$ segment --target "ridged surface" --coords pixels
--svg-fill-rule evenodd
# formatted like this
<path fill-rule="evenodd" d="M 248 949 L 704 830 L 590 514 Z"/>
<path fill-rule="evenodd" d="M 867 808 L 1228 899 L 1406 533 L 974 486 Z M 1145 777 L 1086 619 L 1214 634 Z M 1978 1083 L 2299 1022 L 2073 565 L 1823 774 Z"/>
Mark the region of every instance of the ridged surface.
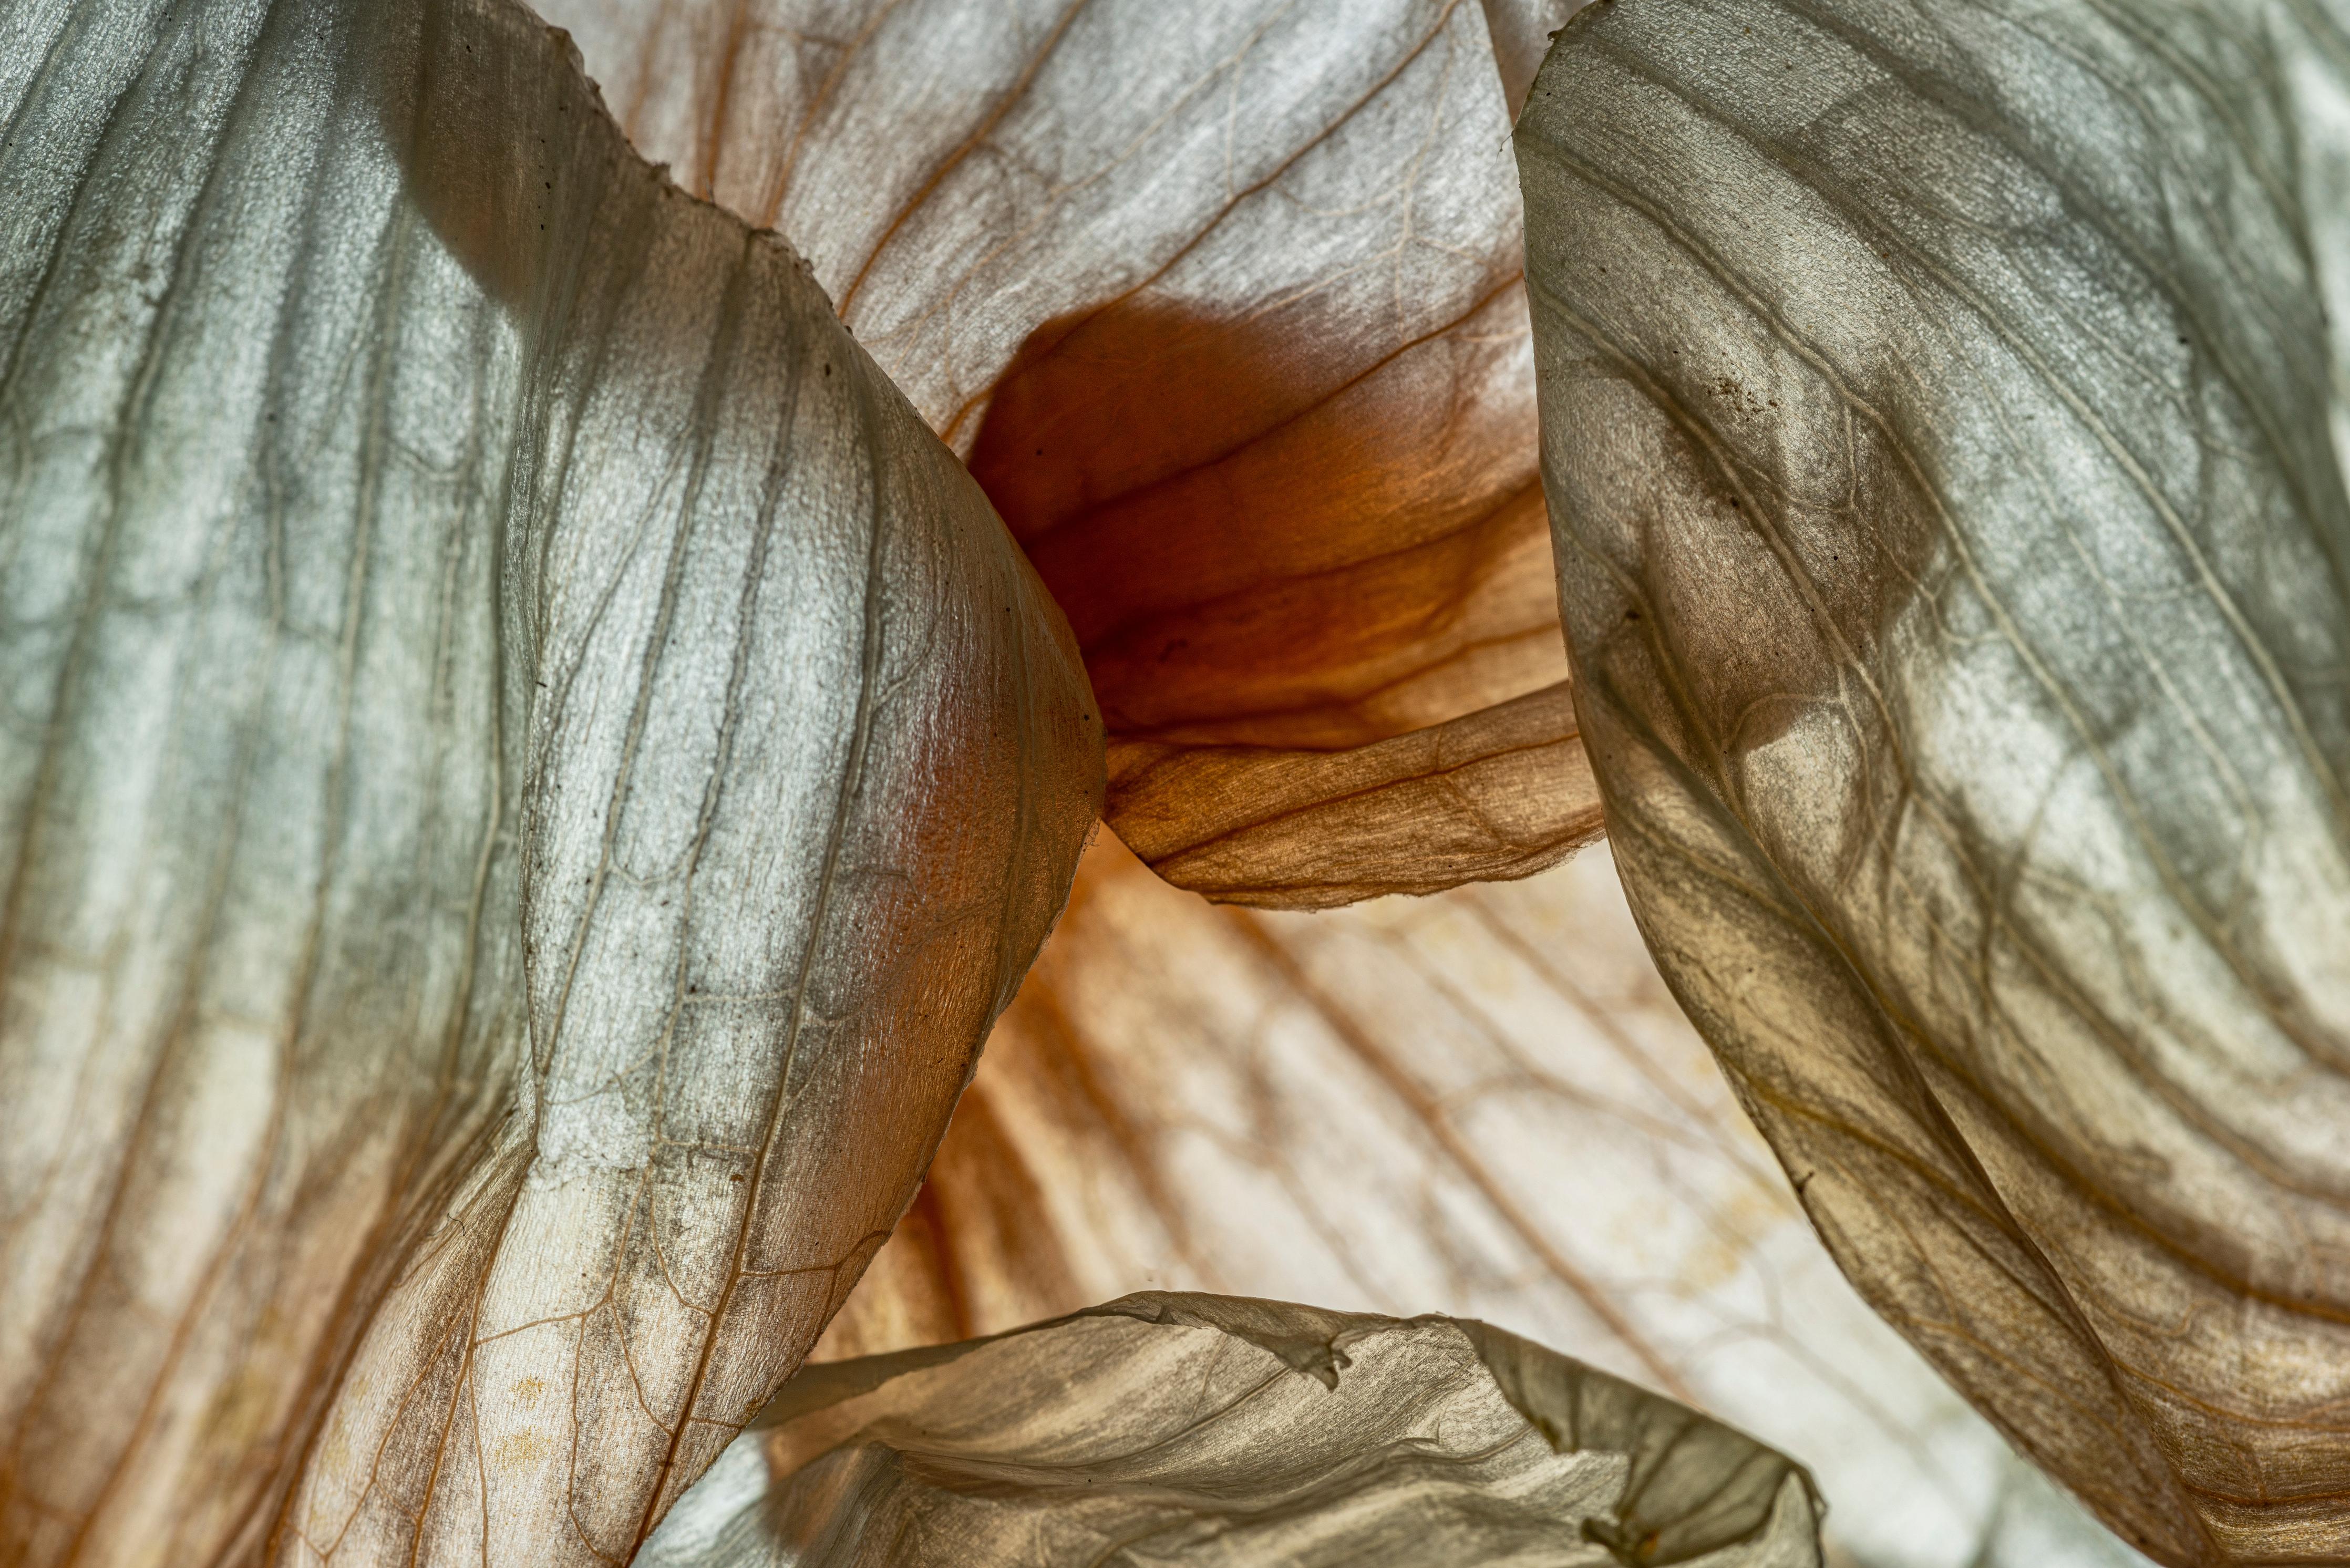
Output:
<path fill-rule="evenodd" d="M 1107 813 L 1128 846 L 1167 880 L 1218 901 L 1272 908 L 1323 909 L 1388 894 L 1433 892 L 1468 881 L 1507 879 L 1538 872 L 1601 836 L 1597 794 L 1576 734 L 1570 684 L 1565 682 L 1408 734 L 1336 753 L 1119 742 L 1110 748 Z"/>
<path fill-rule="evenodd" d="M 791 249 L 671 187 L 630 152 L 556 36 L 497 0 L 70 5 L 13 0 L 0 10 L 0 1560 L 12 1563 L 618 1563 L 795 1365 L 911 1193 L 985 1031 L 1055 915 L 1099 796 L 1099 727 L 1065 627 L 972 483 L 845 333 Z"/>
<path fill-rule="evenodd" d="M 1112 1562 L 1160 1564 L 1549 1565 L 1596 1568 L 1819 1568 L 1818 1502 L 1806 1476 L 1786 1458 L 1688 1408 L 1478 1322 L 1374 1317 L 1258 1300 L 1151 1292 L 989 1340 L 817 1366 L 790 1386 L 645 1552 L 646 1568 L 1081 1567 Z"/>
<path fill-rule="evenodd" d="M 2056 5 L 1929 0 L 1611 0 L 1569 25 L 1519 123 L 1549 492 L 1582 720 L 1631 904 L 1662 970 L 1784 1161 L 1822 1234 L 1864 1293 L 2028 1453 L 2152 1556 L 2178 1564 L 2337 1561 L 2350 1554 L 2350 502 L 2344 490 L 2342 298 L 2350 32 L 2325 0 L 2068 0 Z"/>
<path fill-rule="evenodd" d="M 1082 863 L 1067 912 L 995 1031 L 916 1201 L 827 1332 L 812 1360 L 875 1354 L 998 1333 L 1135 1291 L 1167 1289 L 1308 1301 L 1352 1312 L 1480 1318 L 1715 1416 L 1805 1464 L 1830 1505 L 1823 1532 L 1830 1568 L 2146 1568 L 2133 1553 L 2023 1460 L 1850 1287 L 1817 1240 L 1784 1176 L 1649 962 L 1603 846 L 1539 877 L 1310 914 L 1211 907 L 1167 885 L 1105 835 Z"/>
<path fill-rule="evenodd" d="M 795 237 L 856 334 L 978 476 L 1073 623 L 1112 735 L 1155 748 L 1252 748 L 1265 769 L 1332 783 L 1312 834 L 1228 839 L 1216 863 L 1162 863 L 1166 875 L 1203 892 L 1284 887 L 1306 904 L 1473 880 L 1497 863 L 1479 805 L 1431 774 L 1397 774 L 1387 791 L 1360 792 L 1361 777 L 1395 762 L 1323 759 L 1471 716 L 1566 677 L 1536 473 L 1534 389 L 1503 78 L 1528 75 L 1549 4 L 1493 0 L 1510 43 L 1503 66 L 1474 0 L 1224 0 L 1170 6 L 1161 0 L 549 0 L 639 145 L 703 194 Z M 1162 774 L 1146 811 L 1164 833 L 1192 842 L 1228 826 L 1211 768 Z M 1526 755 L 1516 789 L 1546 797 L 1520 815 L 1558 825 L 1589 820 L 1597 805 L 1586 777 Z M 1416 867 L 1381 877 L 1392 822 L 1430 815 Z M 1540 838 L 1554 861 L 1582 837 L 1561 831 Z M 1128 832 L 1128 797 L 1113 795 L 1107 820 Z"/>

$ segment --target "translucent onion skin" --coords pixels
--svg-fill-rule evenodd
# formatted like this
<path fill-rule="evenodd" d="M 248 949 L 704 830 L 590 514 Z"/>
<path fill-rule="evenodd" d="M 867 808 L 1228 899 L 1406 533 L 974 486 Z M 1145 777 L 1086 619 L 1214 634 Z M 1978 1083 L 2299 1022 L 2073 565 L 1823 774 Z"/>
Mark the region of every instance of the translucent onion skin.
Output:
<path fill-rule="evenodd" d="M 10 1563 L 591 1563 L 621 1561 L 797 1363 L 913 1192 L 983 1039 L 1059 909 L 1101 799 L 1101 731 L 1072 637 L 974 483 L 850 338 L 789 245 L 680 192 L 629 149 L 563 39 L 507 0 L 213 0 L 113 5 L 8 0 L 0 56 L 0 1559 Z"/>
<path fill-rule="evenodd" d="M 794 1381 L 648 1543 L 639 1568 L 1087 1568 L 1107 1562 L 1203 1568 L 1543 1564 L 1568 1568 L 1820 1568 L 1819 1501 L 1807 1474 L 1784 1456 L 1685 1407 L 1482 1323 L 1431 1316 L 1404 1320 L 1228 1296 L 1142 1292 L 1068 1317 L 974 1341 L 819 1365 Z"/>
<path fill-rule="evenodd" d="M 1603 0 L 1554 46 L 1519 125 L 1548 493 L 1579 714 L 1633 909 L 1665 976 L 1726 1067 L 1846 1273 L 1977 1405 L 2132 1543 L 2169 1564 L 2337 1560 L 2350 1545 L 2350 515 L 2342 467 L 2349 36 L 2323 4 Z"/>
<path fill-rule="evenodd" d="M 1201 5 L 1142 0 L 1031 5 L 928 0 L 539 0 L 543 15 L 571 29 L 636 145 L 711 199 L 793 236 L 858 337 L 977 476 L 1073 625 L 1110 734 L 1107 824 L 1168 880 L 1221 901 L 1305 909 L 1532 873 L 1596 836 L 1598 801 L 1576 742 L 1538 479 L 1534 372 L 1505 88 L 1531 78 L 1555 0 L 1249 0 Z"/>

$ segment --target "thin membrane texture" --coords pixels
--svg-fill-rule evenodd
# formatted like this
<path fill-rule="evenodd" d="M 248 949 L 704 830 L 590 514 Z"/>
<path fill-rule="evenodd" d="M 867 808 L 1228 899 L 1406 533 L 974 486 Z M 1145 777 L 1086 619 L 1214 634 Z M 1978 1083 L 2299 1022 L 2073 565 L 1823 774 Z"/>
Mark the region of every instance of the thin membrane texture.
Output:
<path fill-rule="evenodd" d="M 1443 774 L 1339 756 L 1557 685 L 1566 674 L 1537 478 L 1534 382 L 1501 57 L 1475 0 L 549 0 L 637 144 L 697 192 L 795 238 L 854 332 L 976 474 L 1071 620 L 1117 749 L 1143 748 L 1120 776 L 1182 750 L 1246 747 L 1296 788 L 1327 791 L 1313 833 L 1231 836 L 1215 764 L 1160 773 L 1147 793 L 1112 792 L 1107 815 L 1150 859 L 1180 886 L 1308 905 L 1502 874 L 1476 796 L 1449 793 Z M 1549 864 L 1588 838 L 1596 794 L 1579 772 L 1553 764 L 1575 748 L 1570 704 L 1551 702 L 1550 757 L 1513 764 L 1542 802 L 1513 814 L 1507 836 L 1523 865 Z M 1396 817 L 1436 815 L 1416 867 L 1381 847 Z M 1496 3 L 1524 77 L 1542 6 Z M 1207 861 L 1181 851 L 1212 835 L 1222 848 Z M 1457 753 L 1459 735 L 1420 742 Z"/>
<path fill-rule="evenodd" d="M 2145 1568 L 2138 1558 L 2022 1459 L 1851 1288 L 1816 1239 L 1783 1175 L 1650 964 L 1603 846 L 1534 877 L 1307 915 L 1213 908 L 1165 884 L 1105 834 L 1082 863 L 1068 910 L 996 1029 L 920 1194 L 810 1358 L 867 1355 L 999 1332 L 1138 1290 L 1171 1289 L 1313 1302 L 1350 1312 L 1476 1317 L 1703 1410 L 1803 1461 L 1831 1504 L 1823 1536 L 1834 1568 Z"/>
<path fill-rule="evenodd" d="M 2147 1553 L 2170 1564 L 2331 1561 L 2350 1552 L 2350 510 L 2343 479 L 2342 218 L 2350 36 L 2336 5 L 2288 3 L 1609 0 L 1566 27 L 1519 122 L 1548 488 L 1580 717 L 1631 905 L 1660 968 L 1780 1156 L 1825 1241 L 1868 1299 L 2026 1452 Z"/>
<path fill-rule="evenodd" d="M 1115 750 L 1107 798 L 1124 842 L 1167 880 L 1218 901 L 1290 909 L 1336 907 L 1387 893 L 1431 893 L 1470 880 L 1508 879 L 1537 872 L 1603 831 L 1596 786 L 1576 736 L 1569 684 L 1562 683 L 1412 733 L 1335 753 L 1127 742 Z"/>
<path fill-rule="evenodd" d="M 793 1382 L 639 1560 L 650 1568 L 896 1568 L 1138 1564 L 1519 1564 L 1818 1568 L 1817 1503 L 1805 1475 L 1788 1459 L 1683 1407 L 1478 1322 L 1372 1317 L 1258 1300 L 1149 1293 L 989 1340 L 814 1366 Z"/>
<path fill-rule="evenodd" d="M 1551 39 L 1586 0 L 1482 0 L 1512 121 L 1522 112 L 1532 84 L 1547 52 Z"/>
<path fill-rule="evenodd" d="M 16 1564 L 619 1563 L 795 1365 L 914 1190 L 983 1035 L 1057 913 L 1100 795 L 1099 726 L 1068 631 L 969 477 L 842 328 L 795 252 L 672 187 L 630 151 L 558 36 L 504 0 L 79 5 L 14 0 L 0 8 L 0 1559 Z"/>

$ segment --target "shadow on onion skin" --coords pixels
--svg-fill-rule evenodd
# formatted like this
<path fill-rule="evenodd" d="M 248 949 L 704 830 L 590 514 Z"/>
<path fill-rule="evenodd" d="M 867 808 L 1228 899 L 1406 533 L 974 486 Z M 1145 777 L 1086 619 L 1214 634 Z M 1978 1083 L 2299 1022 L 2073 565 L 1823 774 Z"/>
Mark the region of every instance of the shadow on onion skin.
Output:
<path fill-rule="evenodd" d="M 971 468 L 1071 621 L 1110 732 L 1108 825 L 1164 878 L 1218 900 L 1300 909 L 1533 873 L 1593 839 L 1601 828 L 1596 794 L 1576 739 L 1540 493 L 1514 450 L 1513 340 L 1494 327 L 1519 302 L 1513 287 L 1467 314 L 1458 328 L 1358 366 L 1287 306 L 1253 317 L 1215 317 L 1139 297 L 1049 323 L 1034 334 L 998 386 L 972 446 Z"/>
<path fill-rule="evenodd" d="M 1551 684 L 1565 676 L 1534 456 L 1529 381 L 1525 409 L 1491 394 L 1516 345 L 1484 334 L 1516 301 L 1513 293 L 1482 306 L 1450 331 L 1366 365 L 1348 361 L 1339 323 L 1315 320 L 1310 300 L 1246 316 L 1219 316 L 1139 296 L 1046 323 L 1031 336 L 996 387 L 971 450 L 970 467 L 1070 618 L 1113 735 L 1180 742 L 1336 750 L 1388 738 Z"/>

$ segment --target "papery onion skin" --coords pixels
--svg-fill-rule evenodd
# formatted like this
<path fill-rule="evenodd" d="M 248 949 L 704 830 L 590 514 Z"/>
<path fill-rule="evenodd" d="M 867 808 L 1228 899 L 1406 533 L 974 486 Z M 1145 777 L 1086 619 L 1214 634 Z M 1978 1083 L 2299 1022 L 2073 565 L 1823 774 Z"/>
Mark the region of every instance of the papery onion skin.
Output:
<path fill-rule="evenodd" d="M 562 38 L 508 0 L 300 0 L 99 6 L 16 0 L 0 14 L 0 185 L 10 192 L 0 256 L 0 665 L 7 682 L 0 833 L 0 1558 L 11 1563 L 587 1563 L 621 1560 L 800 1358 L 913 1192 L 984 1035 L 1057 913 L 1100 801 L 1100 723 L 1066 627 L 968 475 L 843 329 L 791 247 L 677 190 L 629 149 Z"/>
<path fill-rule="evenodd" d="M 983 1339 L 814 1366 L 786 1388 L 645 1552 L 645 1568 L 1084 1568 L 1113 1560 L 1202 1568 L 1347 1563 L 1365 1568 L 1521 1563 L 1617 1568 L 1820 1568 L 1819 1501 L 1805 1472 L 1785 1457 L 1687 1407 L 1482 1323 L 1430 1316 L 1403 1320 L 1227 1296 L 1144 1292 L 1061 1319 Z"/>
<path fill-rule="evenodd" d="M 854 331 L 978 477 L 1072 622 L 1120 759 L 1105 816 L 1167 878 L 1213 898 L 1306 909 L 1532 871 L 1590 841 L 1598 809 L 1564 700 L 1494 713 L 1566 676 L 1535 463 L 1534 392 L 1507 127 L 1560 0 L 1267 0 L 1171 7 L 1159 0 L 1028 5 L 945 0 L 544 0 L 546 16 L 573 30 L 636 142 L 703 195 L 796 237 Z M 1236 830 L 1233 772 L 1280 778 L 1286 821 Z M 1466 781 L 1451 764 L 1471 752 L 1485 759 Z M 1398 823 L 1429 825 L 1406 846 Z"/>
<path fill-rule="evenodd" d="M 1519 122 L 1550 504 L 1581 720 L 1627 891 L 1657 961 L 1779 1152 L 1825 1239 L 1862 1291 L 2024 1450 L 2151 1556 L 2174 1564 L 2331 1560 L 2350 1552 L 2350 513 L 2341 467 L 2342 324 L 2321 306 L 2321 272 L 2339 272 L 2346 41 L 2339 11 L 2314 5 L 1607 2 L 1567 26 Z"/>

